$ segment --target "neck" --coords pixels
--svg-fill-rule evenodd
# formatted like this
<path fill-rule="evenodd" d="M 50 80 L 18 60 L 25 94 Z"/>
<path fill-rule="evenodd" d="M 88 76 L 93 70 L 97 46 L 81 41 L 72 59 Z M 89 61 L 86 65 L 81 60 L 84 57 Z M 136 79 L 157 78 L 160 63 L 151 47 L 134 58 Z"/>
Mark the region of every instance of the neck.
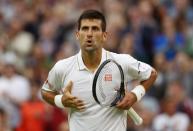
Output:
<path fill-rule="evenodd" d="M 97 50 L 92 52 L 87 52 L 83 51 L 82 54 L 82 58 L 85 65 L 88 69 L 94 72 L 96 70 L 100 63 L 102 56 L 102 48 L 101 50 Z"/>

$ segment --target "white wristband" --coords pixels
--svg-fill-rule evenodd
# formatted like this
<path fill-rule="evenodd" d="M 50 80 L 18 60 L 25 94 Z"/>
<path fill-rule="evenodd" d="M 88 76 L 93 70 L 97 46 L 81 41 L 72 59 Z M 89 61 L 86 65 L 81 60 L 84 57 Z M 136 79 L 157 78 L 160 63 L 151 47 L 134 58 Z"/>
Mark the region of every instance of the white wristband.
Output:
<path fill-rule="evenodd" d="M 54 102 L 56 106 L 60 108 L 64 108 L 64 105 L 62 103 L 62 96 L 64 95 L 56 95 L 54 98 Z"/>
<path fill-rule="evenodd" d="M 138 85 L 132 90 L 130 91 L 135 94 L 137 98 L 137 101 L 140 101 L 141 99 L 145 94 L 145 90 L 144 86 L 140 85 Z"/>

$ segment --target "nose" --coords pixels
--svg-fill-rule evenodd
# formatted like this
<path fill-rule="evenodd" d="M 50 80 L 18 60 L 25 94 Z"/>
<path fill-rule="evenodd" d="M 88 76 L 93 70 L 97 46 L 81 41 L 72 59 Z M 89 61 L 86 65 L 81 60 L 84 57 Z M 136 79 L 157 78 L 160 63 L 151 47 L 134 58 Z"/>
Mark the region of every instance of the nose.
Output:
<path fill-rule="evenodd" d="M 90 37 L 94 36 L 93 35 L 93 31 L 90 29 L 89 28 L 87 36 Z"/>

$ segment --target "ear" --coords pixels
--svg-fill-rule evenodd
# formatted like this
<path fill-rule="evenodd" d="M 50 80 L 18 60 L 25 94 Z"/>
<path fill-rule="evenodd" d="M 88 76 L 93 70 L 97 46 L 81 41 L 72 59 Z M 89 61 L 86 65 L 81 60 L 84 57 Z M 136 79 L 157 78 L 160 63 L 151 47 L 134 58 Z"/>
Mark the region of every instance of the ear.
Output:
<path fill-rule="evenodd" d="M 108 32 L 107 34 L 107 32 L 103 32 L 103 40 L 106 41 L 107 39 Z"/>
<path fill-rule="evenodd" d="M 76 38 L 78 41 L 80 34 L 79 36 L 79 32 L 77 30 L 76 33 Z"/>

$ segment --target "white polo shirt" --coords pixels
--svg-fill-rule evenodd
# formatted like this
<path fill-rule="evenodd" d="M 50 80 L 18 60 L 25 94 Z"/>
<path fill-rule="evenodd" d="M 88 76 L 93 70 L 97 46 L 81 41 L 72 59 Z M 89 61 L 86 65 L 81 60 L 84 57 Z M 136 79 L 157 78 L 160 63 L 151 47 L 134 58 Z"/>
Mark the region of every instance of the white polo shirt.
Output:
<path fill-rule="evenodd" d="M 114 107 L 104 108 L 97 104 L 94 99 L 92 95 L 92 84 L 93 78 L 95 73 L 91 72 L 87 68 L 84 64 L 81 55 L 81 50 L 79 53 L 73 56 L 66 59 L 61 60 L 56 63 L 49 73 L 48 78 L 49 86 L 45 84 L 42 88 L 46 90 L 47 89 L 60 92 L 61 93 L 63 92 L 64 88 L 68 83 L 69 81 L 73 81 L 72 94 L 85 102 L 86 110 L 82 112 L 75 111 L 73 110 L 69 110 L 69 125 L 70 131 L 126 131 L 126 126 L 127 116 L 126 111 L 120 110 Z M 148 79 L 151 73 L 152 68 L 148 65 L 142 62 L 138 61 L 129 55 L 123 54 L 118 54 L 107 51 L 103 49 L 102 52 L 102 56 L 101 63 L 106 60 L 110 58 L 115 60 L 122 66 L 125 76 L 125 81 L 129 81 L 133 79 L 143 80 Z"/>
<path fill-rule="evenodd" d="M 187 131 L 188 127 L 188 126 L 190 123 L 190 121 L 187 115 L 187 114 L 179 112 L 176 112 L 173 116 L 169 116 L 169 115 L 165 113 L 159 114 L 159 115 L 155 117 L 153 124 L 153 129 L 157 131 Z"/>

